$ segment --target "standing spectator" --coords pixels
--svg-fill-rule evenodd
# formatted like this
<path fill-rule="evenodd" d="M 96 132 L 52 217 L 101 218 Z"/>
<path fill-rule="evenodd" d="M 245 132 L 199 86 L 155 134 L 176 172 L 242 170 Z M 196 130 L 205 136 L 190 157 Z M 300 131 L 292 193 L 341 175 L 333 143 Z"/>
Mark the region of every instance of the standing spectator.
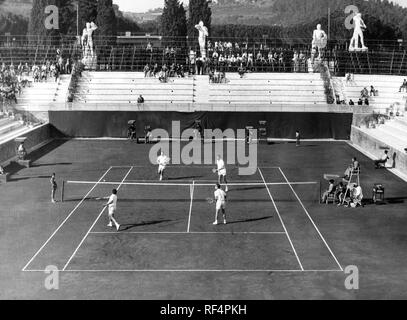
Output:
<path fill-rule="evenodd" d="M 143 71 L 144 73 L 144 77 L 146 78 L 150 76 L 151 69 L 150 68 L 149 64 L 146 64 Z"/>
<path fill-rule="evenodd" d="M 400 93 L 404 88 L 407 93 L 407 79 L 404 79 L 403 83 L 400 88 L 399 91 Z"/>

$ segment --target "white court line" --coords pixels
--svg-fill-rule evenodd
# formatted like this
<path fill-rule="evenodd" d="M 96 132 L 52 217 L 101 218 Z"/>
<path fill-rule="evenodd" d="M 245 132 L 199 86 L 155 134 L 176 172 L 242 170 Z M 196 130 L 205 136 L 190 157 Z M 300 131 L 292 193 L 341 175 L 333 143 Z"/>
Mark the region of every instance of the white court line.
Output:
<path fill-rule="evenodd" d="M 189 216 L 188 220 L 187 233 L 191 232 L 190 231 L 190 228 L 192 212 L 193 203 L 194 189 L 194 182 L 195 184 L 194 180 L 193 183 L 190 187 L 190 196 L 191 200 L 190 201 Z"/>
<path fill-rule="evenodd" d="M 85 235 L 75 250 L 66 263 L 63 268 L 62 271 L 65 271 L 67 267 L 79 249 L 88 236 L 91 231 L 98 221 L 105 210 L 106 208 L 105 206 L 101 211 L 100 213 Z M 120 190 L 120 188 L 125 180 L 129 175 L 133 168 L 130 168 L 130 169 L 125 176 L 122 181 L 117 188 L 117 190 Z"/>
<path fill-rule="evenodd" d="M 327 243 L 325 239 L 322 235 L 315 223 L 311 217 L 309 213 L 303 204 L 297 193 L 295 191 L 284 173 L 280 167 L 279 169 L 284 178 L 287 182 L 292 191 L 302 207 L 306 214 L 316 230 L 322 240 L 332 256 L 337 264 L 341 270 L 342 272 L 343 270 L 343 269 L 338 260 Z"/>
<path fill-rule="evenodd" d="M 288 239 L 295 255 L 299 264 L 301 268 L 301 270 L 304 270 L 303 266 L 299 258 L 295 248 L 292 242 L 285 225 L 280 214 L 276 204 L 273 197 L 272 196 L 268 186 L 260 168 L 258 168 L 258 169 L 268 193 L 275 209 L 282 225 Z"/>
<path fill-rule="evenodd" d="M 109 167 L 105 172 L 99 180 L 99 181 L 94 184 L 94 185 L 89 191 L 82 199 L 77 205 L 63 221 L 47 240 L 27 263 L 22 270 L 25 271 L 25 270 L 32 262 L 56 234 L 68 220 L 74 213 L 82 204 L 85 200 L 98 185 L 108 173 L 112 168 L 113 167 Z"/>
<path fill-rule="evenodd" d="M 112 270 L 106 269 L 107 270 L 101 269 L 88 270 L 84 269 L 72 269 L 68 270 L 59 270 L 59 272 L 66 273 L 232 273 L 230 272 L 239 273 L 273 273 L 271 272 L 280 273 L 343 273 L 343 270 L 334 269 L 330 270 L 308 270 L 286 269 L 288 270 L 280 269 L 255 269 L 251 270 L 237 269 L 177 269 L 144 269 L 121 269 Z M 24 272 L 41 273 L 49 272 L 49 270 L 24 270 Z"/>
<path fill-rule="evenodd" d="M 121 235 L 128 234 L 156 234 L 173 235 L 171 234 L 178 235 L 188 235 L 201 234 L 199 235 L 206 234 L 212 234 L 241 235 L 250 234 L 257 235 L 255 234 L 262 235 L 262 234 L 269 235 L 276 234 L 280 235 L 284 235 L 287 233 L 283 232 L 147 232 L 149 231 L 143 232 L 117 232 L 111 231 L 113 232 L 90 232 L 90 234 L 106 234 L 110 235 L 121 234 Z"/>

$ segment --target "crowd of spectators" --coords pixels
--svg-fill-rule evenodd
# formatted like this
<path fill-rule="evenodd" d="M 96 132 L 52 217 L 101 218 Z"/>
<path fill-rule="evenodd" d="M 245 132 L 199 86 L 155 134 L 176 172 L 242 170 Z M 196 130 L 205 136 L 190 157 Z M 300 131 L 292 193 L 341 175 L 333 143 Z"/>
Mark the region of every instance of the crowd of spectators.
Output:
<path fill-rule="evenodd" d="M 2 62 L 0 70 L 0 93 L 3 101 L 12 101 L 17 103 L 17 96 L 21 95 L 21 90 L 27 86 L 31 86 L 32 82 L 40 82 L 47 81 L 51 78 L 57 82 L 61 74 L 71 73 L 72 69 L 70 59 L 64 59 L 59 50 L 57 50 L 55 59 L 51 60 L 48 59 L 41 64 L 34 63 L 31 67 L 27 61 L 26 63 L 20 62 L 16 67 L 12 61 L 9 66 Z"/>

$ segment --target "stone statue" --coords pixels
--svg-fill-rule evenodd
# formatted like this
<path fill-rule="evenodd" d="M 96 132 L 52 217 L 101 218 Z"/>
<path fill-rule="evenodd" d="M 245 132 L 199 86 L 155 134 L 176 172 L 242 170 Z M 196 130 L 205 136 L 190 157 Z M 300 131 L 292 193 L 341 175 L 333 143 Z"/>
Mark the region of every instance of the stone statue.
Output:
<path fill-rule="evenodd" d="M 206 37 L 210 36 L 209 35 L 207 27 L 205 27 L 203 22 L 201 20 L 198 25 L 195 26 L 195 28 L 199 31 L 199 35 L 198 39 L 200 47 L 201 55 L 202 59 L 206 57 Z"/>
<path fill-rule="evenodd" d="M 318 24 L 316 29 L 313 33 L 312 48 L 318 51 L 318 56 L 315 57 L 315 59 L 321 59 L 322 57 L 323 49 L 326 47 L 328 39 L 327 34 L 322 29 L 322 28 L 321 24 Z"/>
<path fill-rule="evenodd" d="M 82 43 L 83 53 L 84 57 L 88 57 L 89 53 L 92 58 L 94 55 L 93 34 L 94 31 L 98 29 L 98 28 L 94 22 L 88 23 L 90 22 L 86 23 L 86 26 L 83 31 L 82 38 Z"/>
<path fill-rule="evenodd" d="M 353 36 L 350 43 L 349 50 L 350 51 L 360 50 L 365 51 L 363 50 L 368 50 L 364 43 L 364 38 L 363 33 L 366 29 L 367 28 L 362 18 L 362 14 L 361 13 L 357 13 L 353 18 L 354 30 Z M 360 42 L 362 47 L 360 49 L 359 44 L 359 39 L 360 37 Z"/>

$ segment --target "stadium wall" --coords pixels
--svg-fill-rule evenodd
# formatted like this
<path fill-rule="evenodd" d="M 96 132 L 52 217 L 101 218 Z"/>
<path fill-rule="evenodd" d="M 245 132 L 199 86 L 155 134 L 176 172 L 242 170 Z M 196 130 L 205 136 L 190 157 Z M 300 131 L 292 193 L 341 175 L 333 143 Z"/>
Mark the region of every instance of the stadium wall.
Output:
<path fill-rule="evenodd" d="M 51 135 L 50 124 L 45 124 L 35 128 L 31 131 L 20 136 L 21 137 L 27 137 L 25 144 L 26 149 L 29 153 L 38 149 L 52 141 Z M 16 160 L 16 153 L 17 145 L 14 139 L 0 145 L 0 162 L 3 166 L 7 166 L 10 162 Z"/>
<path fill-rule="evenodd" d="M 351 140 L 352 144 L 360 148 L 365 152 L 369 154 L 373 159 L 378 159 L 382 156 L 384 148 L 385 149 L 389 150 L 390 159 L 389 162 L 393 169 L 395 169 L 403 175 L 407 176 L 407 154 L 384 143 L 365 133 L 355 126 L 352 126 L 351 135 Z"/>
<path fill-rule="evenodd" d="M 49 111 L 49 117 L 54 137 L 72 137 L 95 138 L 105 137 L 116 138 L 123 138 L 127 137 L 128 120 L 136 120 L 137 135 L 144 135 L 144 127 L 149 124 L 152 129 L 159 128 L 167 130 L 172 136 L 172 121 L 180 121 L 182 130 L 192 127 L 196 120 L 200 120 L 204 129 L 243 129 L 247 126 L 259 127 L 259 121 L 267 120 L 267 137 L 281 139 L 295 139 L 295 131 L 300 130 L 303 139 L 326 139 L 349 140 L 350 136 L 353 117 L 352 113 L 300 112 L 200 112 L 148 111 L 144 112 L 130 111 Z"/>

